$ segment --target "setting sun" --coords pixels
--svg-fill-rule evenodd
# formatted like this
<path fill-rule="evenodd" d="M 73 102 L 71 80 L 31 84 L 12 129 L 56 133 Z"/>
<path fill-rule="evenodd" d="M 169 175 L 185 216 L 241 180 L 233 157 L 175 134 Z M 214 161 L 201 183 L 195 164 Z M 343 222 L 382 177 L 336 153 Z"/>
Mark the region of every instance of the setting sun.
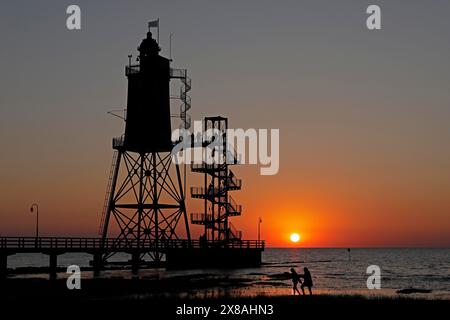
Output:
<path fill-rule="evenodd" d="M 290 235 L 290 239 L 292 243 L 293 242 L 296 243 L 300 241 L 300 235 L 297 233 L 293 233 Z"/>

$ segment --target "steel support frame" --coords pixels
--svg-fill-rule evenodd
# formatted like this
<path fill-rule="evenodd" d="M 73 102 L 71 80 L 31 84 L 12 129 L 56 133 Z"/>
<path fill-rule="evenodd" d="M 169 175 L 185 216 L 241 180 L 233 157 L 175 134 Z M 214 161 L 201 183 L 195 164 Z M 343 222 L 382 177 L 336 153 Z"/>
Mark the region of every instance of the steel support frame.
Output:
<path fill-rule="evenodd" d="M 165 252 L 160 250 L 158 243 L 166 240 L 181 239 L 178 226 L 179 220 L 184 219 L 185 236 L 190 244 L 190 234 L 180 169 L 178 164 L 173 164 L 170 152 L 160 152 L 138 153 L 127 151 L 120 148 L 111 187 L 110 196 L 102 234 L 102 239 L 114 237 L 117 244 L 135 242 L 139 251 L 142 260 L 147 254 L 152 261 L 160 262 Z M 155 248 L 141 247 L 141 240 L 154 239 Z M 105 260 L 115 253 L 107 253 L 104 258 Z M 119 176 L 123 170 L 123 178 Z M 115 235 L 108 234 L 116 231 Z"/>

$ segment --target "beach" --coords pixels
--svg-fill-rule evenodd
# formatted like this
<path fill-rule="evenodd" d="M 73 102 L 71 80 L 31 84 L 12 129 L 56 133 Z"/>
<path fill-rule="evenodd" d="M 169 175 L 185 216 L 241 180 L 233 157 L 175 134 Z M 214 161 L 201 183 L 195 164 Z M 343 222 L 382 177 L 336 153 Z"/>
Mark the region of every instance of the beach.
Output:
<path fill-rule="evenodd" d="M 52 318 L 57 315 L 56 310 L 70 311 L 70 317 L 93 315 L 99 314 L 113 318 L 147 313 L 150 319 L 214 319 L 243 318 L 250 319 L 262 317 L 268 319 L 287 319 L 305 316 L 344 316 L 348 318 L 363 318 L 377 316 L 385 316 L 394 312 L 400 312 L 402 317 L 448 310 L 450 306 L 450 300 L 440 300 L 419 298 L 413 295 L 402 297 L 373 297 L 345 294 L 341 295 L 321 294 L 310 296 L 270 295 L 246 296 L 227 295 L 225 291 L 216 295 L 212 294 L 202 297 L 195 292 L 207 292 L 208 285 L 194 287 L 191 282 L 191 295 L 181 294 L 187 291 L 181 286 L 189 284 L 188 280 L 165 281 L 126 279 L 91 279 L 83 281 L 81 290 L 67 290 L 65 278 L 53 281 L 41 279 L 6 279 L 0 283 L 0 303 L 3 310 L 14 309 L 17 315 L 32 312 L 36 315 Z M 208 315 L 199 313 L 200 308 L 209 308 Z M 189 314 L 189 310 L 196 310 L 197 314 Z"/>

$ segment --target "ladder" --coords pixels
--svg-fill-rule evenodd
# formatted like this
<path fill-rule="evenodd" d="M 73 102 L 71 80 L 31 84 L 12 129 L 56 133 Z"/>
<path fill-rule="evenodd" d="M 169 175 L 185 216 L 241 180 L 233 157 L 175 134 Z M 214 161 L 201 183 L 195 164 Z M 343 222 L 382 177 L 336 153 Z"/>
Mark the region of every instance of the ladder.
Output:
<path fill-rule="evenodd" d="M 183 102 L 183 103 L 180 108 L 180 114 L 182 121 L 183 119 L 184 127 L 185 129 L 189 129 L 191 126 L 191 119 L 188 113 L 188 112 L 191 108 L 191 98 L 188 94 L 188 93 L 191 89 L 191 79 L 185 73 L 185 77 L 180 78 L 183 84 L 183 85 L 180 89 L 180 98 Z"/>
<path fill-rule="evenodd" d="M 242 231 L 237 230 L 231 222 L 229 222 L 229 226 L 230 238 L 232 240 L 241 240 L 242 238 Z"/>
<path fill-rule="evenodd" d="M 112 162 L 108 181 L 107 185 L 106 196 L 105 194 L 104 204 L 102 212 L 101 221 L 98 233 L 100 236 L 102 235 L 105 222 L 106 215 L 109 208 L 109 204 L 111 193 L 113 192 L 112 187 L 112 181 L 115 173 L 115 169 L 117 164 L 117 160 L 119 151 L 118 150 L 114 150 Z"/>

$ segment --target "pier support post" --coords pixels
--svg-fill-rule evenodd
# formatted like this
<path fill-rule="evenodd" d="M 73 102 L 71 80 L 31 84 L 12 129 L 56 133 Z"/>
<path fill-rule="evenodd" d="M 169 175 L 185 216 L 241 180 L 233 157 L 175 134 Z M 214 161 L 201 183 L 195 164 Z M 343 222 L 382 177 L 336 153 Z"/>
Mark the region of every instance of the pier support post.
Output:
<path fill-rule="evenodd" d="M 6 278 L 7 274 L 7 261 L 8 255 L 6 254 L 0 254 L 0 279 L 2 279 Z"/>
<path fill-rule="evenodd" d="M 57 254 L 50 254 L 49 257 L 49 263 L 50 261 L 49 270 L 49 276 L 51 280 L 52 280 L 56 279 L 57 275 Z"/>
<path fill-rule="evenodd" d="M 140 263 L 140 254 L 138 253 L 132 253 L 131 263 L 132 271 L 133 274 L 137 274 L 139 269 Z"/>
<path fill-rule="evenodd" d="M 102 253 L 94 253 L 93 256 L 93 268 L 94 276 L 98 276 L 100 272 L 103 267 L 103 260 Z"/>

